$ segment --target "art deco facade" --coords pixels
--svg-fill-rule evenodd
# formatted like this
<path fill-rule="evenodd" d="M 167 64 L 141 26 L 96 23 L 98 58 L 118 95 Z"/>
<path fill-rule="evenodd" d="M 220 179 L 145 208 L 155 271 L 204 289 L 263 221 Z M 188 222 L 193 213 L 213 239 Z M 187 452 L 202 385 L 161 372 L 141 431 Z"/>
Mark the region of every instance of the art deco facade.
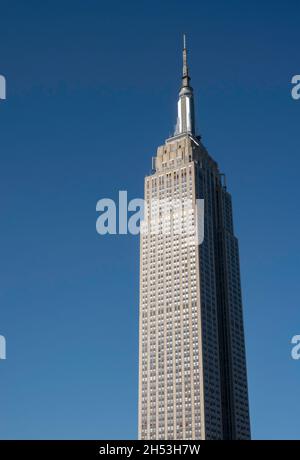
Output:
<path fill-rule="evenodd" d="M 210 156 L 195 132 L 193 91 L 191 87 L 184 43 L 182 85 L 179 93 L 177 126 L 174 136 L 166 140 L 165 144 L 157 149 L 153 174 L 145 178 L 145 198 L 147 205 L 145 220 L 148 231 L 141 234 L 140 268 L 139 396 L 139 439 L 172 439 L 250 439 L 250 430 L 246 366 L 239 261 L 238 243 L 233 227 L 231 198 L 217 164 Z M 171 213 L 167 219 L 170 231 L 162 231 L 162 225 L 166 216 L 160 203 L 169 200 L 189 200 L 195 203 L 197 199 L 204 199 L 204 238 L 202 244 L 197 245 L 191 233 L 176 231 L 180 227 L 184 228 L 185 219 L 190 218 L 196 227 L 198 218 L 193 211 L 181 214 L 179 220 Z"/>

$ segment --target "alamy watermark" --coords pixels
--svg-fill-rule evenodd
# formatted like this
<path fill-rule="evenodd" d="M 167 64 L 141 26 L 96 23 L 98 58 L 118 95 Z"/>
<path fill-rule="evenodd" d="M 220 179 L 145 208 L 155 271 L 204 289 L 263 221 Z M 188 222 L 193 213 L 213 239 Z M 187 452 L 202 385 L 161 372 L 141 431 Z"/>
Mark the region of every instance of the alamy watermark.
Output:
<path fill-rule="evenodd" d="M 0 75 L 0 100 L 5 100 L 6 98 L 6 80 L 4 76 L 2 75 Z M 6 358 L 6 340 L 4 336 L 2 335 L 0 335 L 0 360 L 5 360 Z"/>
<path fill-rule="evenodd" d="M 6 358 L 6 340 L 4 336 L 2 335 L 0 335 L 0 360 L 5 360 Z"/>
<path fill-rule="evenodd" d="M 299 360 L 300 358 L 300 335 L 294 335 L 291 340 L 291 342 L 294 346 L 292 347 L 291 354 L 292 359 L 297 360 Z"/>
<path fill-rule="evenodd" d="M 300 75 L 294 75 L 291 81 L 292 85 L 294 85 L 291 91 L 291 95 L 294 100 L 296 100 L 300 99 Z"/>
<path fill-rule="evenodd" d="M 4 76 L 2 75 L 0 75 L 0 100 L 5 100 L 6 98 L 6 80 Z"/>
<path fill-rule="evenodd" d="M 5 100 L 6 98 L 6 80 L 4 76 L 2 75 L 0 75 L 0 100 Z M 0 360 L 5 360 L 6 358 L 6 340 L 4 336 L 2 335 L 0 335 Z"/>
<path fill-rule="evenodd" d="M 96 210 L 101 213 L 96 222 L 96 231 L 101 235 L 130 234 L 135 235 L 139 234 L 144 235 L 180 235 L 187 238 L 188 244 L 195 244 L 200 245 L 204 239 L 204 199 L 199 199 L 193 200 L 190 198 L 164 198 L 158 199 L 154 198 L 149 202 L 139 198 L 134 198 L 128 202 L 127 195 L 127 191 L 119 191 L 119 198 L 118 203 L 109 198 L 100 199 L 97 203 Z"/>

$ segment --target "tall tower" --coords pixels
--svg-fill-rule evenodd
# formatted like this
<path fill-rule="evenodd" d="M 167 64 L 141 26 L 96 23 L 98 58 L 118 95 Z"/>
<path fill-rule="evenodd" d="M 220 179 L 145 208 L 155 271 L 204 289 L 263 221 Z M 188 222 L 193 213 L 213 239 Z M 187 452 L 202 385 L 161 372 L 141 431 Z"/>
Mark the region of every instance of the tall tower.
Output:
<path fill-rule="evenodd" d="M 146 205 L 144 227 L 147 231 L 142 232 L 140 243 L 139 382 L 139 438 L 163 440 L 232 439 L 250 439 L 250 427 L 239 260 L 238 241 L 234 234 L 231 197 L 227 190 L 224 176 L 195 133 L 194 100 L 188 68 L 186 43 L 184 38 L 182 83 L 179 94 L 177 123 L 174 136 L 166 140 L 164 145 L 159 147 L 153 163 L 153 173 L 145 178 L 145 197 Z M 199 246 L 188 231 L 177 231 L 178 227 L 186 229 L 185 222 L 189 217 L 197 228 L 198 219 L 193 210 L 189 213 L 182 212 L 178 221 L 175 212 L 170 212 L 167 217 L 162 203 L 175 200 L 181 202 L 188 200 L 195 203 L 198 198 L 204 200 L 204 240 Z M 168 231 L 164 225 L 166 218 Z"/>

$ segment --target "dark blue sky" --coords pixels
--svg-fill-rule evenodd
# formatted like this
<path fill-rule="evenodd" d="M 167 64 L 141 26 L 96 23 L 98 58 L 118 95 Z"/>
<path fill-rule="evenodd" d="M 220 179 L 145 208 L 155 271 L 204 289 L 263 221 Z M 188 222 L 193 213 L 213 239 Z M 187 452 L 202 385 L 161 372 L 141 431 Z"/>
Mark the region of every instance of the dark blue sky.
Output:
<path fill-rule="evenodd" d="M 96 202 L 103 197 L 117 198 L 118 190 L 128 190 L 129 198 L 142 196 L 144 174 L 148 175 L 155 150 L 174 129 L 181 67 L 181 33 L 188 33 L 190 67 L 196 98 L 197 126 L 205 144 L 226 175 L 229 189 L 233 196 L 235 227 L 240 243 L 252 428 L 253 438 L 300 438 L 299 416 L 300 406 L 299 386 L 300 362 L 291 360 L 291 336 L 300 334 L 299 293 L 299 232 L 300 102 L 290 97 L 292 75 L 300 73 L 299 48 L 300 5 L 298 1 L 127 1 L 2 1 L 0 5 L 0 73 L 7 77 L 7 100 L 0 103 L 0 200 L 1 204 L 0 311 L 0 333 L 7 338 L 7 361 L 0 361 L 0 438 L 135 438 L 137 421 L 138 272 L 139 256 L 138 236 L 100 236 L 95 232 Z"/>

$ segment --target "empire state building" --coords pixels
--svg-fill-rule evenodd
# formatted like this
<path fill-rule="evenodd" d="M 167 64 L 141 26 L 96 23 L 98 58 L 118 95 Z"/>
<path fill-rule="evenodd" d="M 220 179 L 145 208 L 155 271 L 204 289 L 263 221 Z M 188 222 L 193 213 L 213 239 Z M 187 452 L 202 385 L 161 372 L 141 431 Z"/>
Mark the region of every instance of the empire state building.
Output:
<path fill-rule="evenodd" d="M 187 50 L 184 38 L 182 84 L 179 92 L 177 124 L 174 135 L 158 148 L 156 156 L 153 160 L 153 173 L 145 178 L 144 190 L 146 203 L 145 220 L 150 230 L 141 233 L 140 244 L 139 364 L 139 439 L 152 440 L 250 439 L 250 429 L 246 365 L 238 241 L 234 233 L 231 196 L 227 189 L 224 175 L 220 171 L 218 165 L 205 148 L 195 130 L 194 99 L 187 62 Z M 172 213 L 169 222 L 170 232 L 161 231 L 160 221 L 166 217 L 159 204 L 163 201 L 176 199 L 183 201 L 188 199 L 195 203 L 199 199 L 204 200 L 203 216 L 204 236 L 202 244 L 192 243 L 189 232 L 177 232 L 175 218 Z M 155 219 L 158 224 L 155 231 L 151 231 Z M 179 224 L 184 224 L 185 216 L 183 212 Z"/>

